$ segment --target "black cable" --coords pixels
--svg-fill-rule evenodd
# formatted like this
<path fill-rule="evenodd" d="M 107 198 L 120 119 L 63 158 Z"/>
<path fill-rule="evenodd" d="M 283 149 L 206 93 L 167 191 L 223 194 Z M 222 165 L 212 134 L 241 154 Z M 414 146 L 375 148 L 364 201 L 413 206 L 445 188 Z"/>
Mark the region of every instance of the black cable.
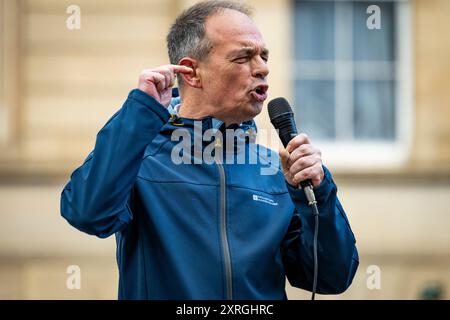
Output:
<path fill-rule="evenodd" d="M 310 180 L 306 180 L 306 181 L 299 182 L 303 189 L 308 202 L 308 206 L 312 209 L 312 213 L 315 219 L 315 225 L 313 245 L 314 269 L 312 296 L 311 300 L 315 300 L 315 294 L 317 289 L 318 267 L 317 245 L 318 239 L 318 233 L 319 219 L 318 221 L 319 211 L 317 205 L 317 201 L 316 201 L 314 193 L 312 184 Z"/>
<path fill-rule="evenodd" d="M 318 221 L 319 213 L 316 203 L 312 203 L 310 206 L 312 210 L 315 221 L 314 236 L 313 245 L 314 267 L 314 273 L 313 282 L 312 295 L 311 300 L 315 300 L 315 295 L 317 288 L 318 266 L 317 245 L 318 238 L 318 234 L 319 220 Z"/>

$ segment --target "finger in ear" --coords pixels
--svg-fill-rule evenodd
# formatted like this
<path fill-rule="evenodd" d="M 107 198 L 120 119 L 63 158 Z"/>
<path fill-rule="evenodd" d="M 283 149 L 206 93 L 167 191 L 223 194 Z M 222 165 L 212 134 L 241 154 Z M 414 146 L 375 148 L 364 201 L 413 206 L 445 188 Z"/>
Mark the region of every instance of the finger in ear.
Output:
<path fill-rule="evenodd" d="M 179 61 L 179 65 L 187 67 L 191 69 L 191 72 L 183 73 L 181 75 L 185 83 L 189 86 L 196 88 L 200 88 L 201 84 L 198 72 L 197 71 L 197 61 L 194 59 L 187 57 L 184 58 Z"/>

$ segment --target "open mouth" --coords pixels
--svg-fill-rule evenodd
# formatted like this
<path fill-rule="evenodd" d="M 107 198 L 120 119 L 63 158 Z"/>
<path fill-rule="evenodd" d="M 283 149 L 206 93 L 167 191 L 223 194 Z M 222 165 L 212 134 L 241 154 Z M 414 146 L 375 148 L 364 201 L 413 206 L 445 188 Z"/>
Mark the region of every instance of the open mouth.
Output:
<path fill-rule="evenodd" d="M 262 102 L 266 100 L 267 98 L 268 85 L 264 85 L 266 84 L 262 85 L 259 85 L 252 90 L 251 93 L 254 98 L 259 102 Z"/>

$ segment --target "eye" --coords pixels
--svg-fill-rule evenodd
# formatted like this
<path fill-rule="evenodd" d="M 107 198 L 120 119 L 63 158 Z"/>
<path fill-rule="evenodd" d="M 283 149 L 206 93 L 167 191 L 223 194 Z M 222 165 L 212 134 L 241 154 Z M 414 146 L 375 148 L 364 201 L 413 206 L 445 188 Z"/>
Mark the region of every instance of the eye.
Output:
<path fill-rule="evenodd" d="M 250 57 L 249 59 L 249 56 L 241 56 L 243 57 L 239 57 L 233 60 L 233 62 L 240 63 L 244 63 L 248 61 L 249 61 Z"/>

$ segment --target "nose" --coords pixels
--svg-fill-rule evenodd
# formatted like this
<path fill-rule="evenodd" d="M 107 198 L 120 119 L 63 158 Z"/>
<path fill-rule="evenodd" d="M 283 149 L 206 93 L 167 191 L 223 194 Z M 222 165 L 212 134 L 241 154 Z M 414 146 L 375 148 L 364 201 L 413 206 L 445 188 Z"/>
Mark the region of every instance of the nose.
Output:
<path fill-rule="evenodd" d="M 258 56 L 257 56 L 254 63 L 252 75 L 257 78 L 264 79 L 266 78 L 269 73 L 269 71 L 267 63 L 262 57 Z"/>

